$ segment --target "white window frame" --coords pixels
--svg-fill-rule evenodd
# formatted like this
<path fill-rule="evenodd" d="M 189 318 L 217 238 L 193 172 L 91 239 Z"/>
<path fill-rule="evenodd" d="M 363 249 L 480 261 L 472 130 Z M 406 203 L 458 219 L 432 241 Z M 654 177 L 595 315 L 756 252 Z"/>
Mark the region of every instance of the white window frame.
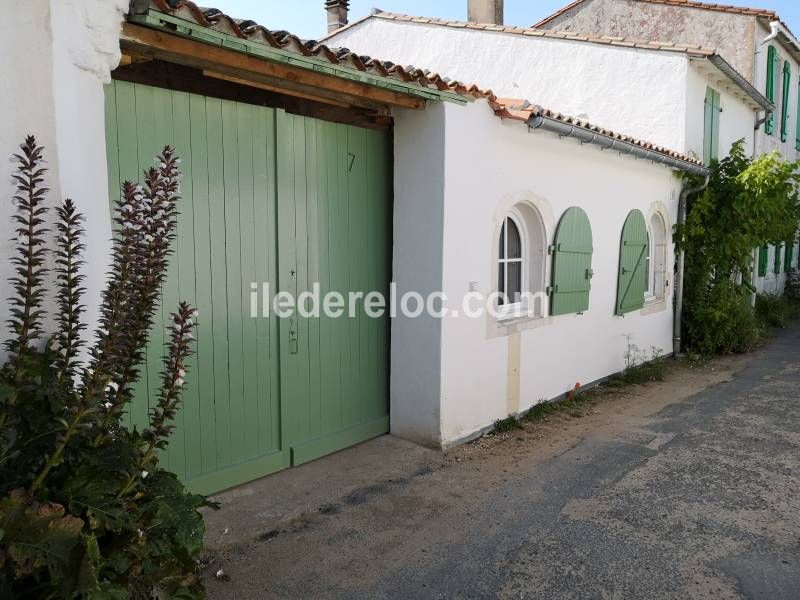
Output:
<path fill-rule="evenodd" d="M 647 245 L 646 268 L 646 277 L 645 302 L 647 303 L 656 301 L 655 288 L 654 247 L 654 240 L 649 222 L 647 225 Z"/>
<path fill-rule="evenodd" d="M 531 312 L 527 300 L 526 294 L 529 284 L 529 276 L 528 271 L 529 267 L 528 244 L 527 232 L 522 215 L 517 210 L 511 210 L 504 216 L 498 236 L 498 241 L 502 237 L 504 241 L 503 257 L 496 255 L 497 272 L 496 283 L 499 283 L 500 269 L 504 269 L 504 276 L 503 281 L 508 289 L 508 276 L 507 265 L 511 263 L 519 263 L 521 272 L 520 291 L 522 298 L 520 302 L 511 302 L 501 305 L 498 298 L 496 309 L 497 319 L 501 321 L 529 317 Z M 519 232 L 520 240 L 520 258 L 508 259 L 508 235 L 502 236 L 508 220 L 513 222 Z M 498 289 L 498 294 L 507 291 Z M 499 244 L 495 244 L 496 249 Z"/>
<path fill-rule="evenodd" d="M 647 223 L 648 241 L 648 279 L 645 299 L 646 303 L 655 303 L 664 301 L 666 297 L 667 279 L 667 262 L 666 221 L 660 212 L 654 212 L 650 217 Z M 660 235 L 656 236 L 653 227 L 653 220 L 659 221 Z M 661 255 L 660 257 L 656 255 L 657 250 Z M 659 283 L 659 273 L 662 277 Z M 660 240 L 663 244 L 657 244 Z M 659 265 L 660 260 L 663 264 Z"/>

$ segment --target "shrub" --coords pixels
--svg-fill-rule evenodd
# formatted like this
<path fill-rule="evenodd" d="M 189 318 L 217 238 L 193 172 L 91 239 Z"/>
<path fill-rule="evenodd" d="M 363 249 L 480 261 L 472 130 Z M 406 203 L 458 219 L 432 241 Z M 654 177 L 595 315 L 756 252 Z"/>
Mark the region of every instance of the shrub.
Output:
<path fill-rule="evenodd" d="M 752 295 L 755 291 L 750 282 L 753 268 L 753 249 L 768 244 L 778 244 L 795 237 L 800 219 L 798 204 L 798 163 L 783 161 L 776 152 L 753 160 L 745 156 L 742 142 L 737 142 L 728 157 L 712 164 L 709 186 L 703 193 L 689 202 L 685 227 L 676 228 L 675 241 L 686 253 L 683 335 L 689 349 L 706 355 L 748 351 L 758 339 L 759 330 L 751 303 Z"/>
<path fill-rule="evenodd" d="M 766 294 L 757 296 L 755 309 L 757 318 L 763 327 L 771 327 L 784 328 L 793 320 L 800 316 L 800 308 L 797 303 L 786 296 Z"/>
<path fill-rule="evenodd" d="M 179 177 L 178 160 L 168 146 L 157 159 L 157 166 L 146 171 L 144 187 L 125 182 L 114 215 L 120 230 L 114 241 L 111 272 L 101 307 L 101 327 L 90 349 L 82 342 L 82 219 L 69 199 L 58 208 L 54 258 L 57 331 L 42 348 L 47 247 L 43 151 L 30 136 L 16 155 L 16 255 L 11 259 L 16 271 L 12 279 L 9 360 L 0 372 L 0 598 L 99 598 L 200 597 L 203 589 L 195 573 L 195 559 L 201 549 L 204 525 L 198 509 L 208 504 L 203 497 L 188 493 L 175 476 L 159 467 L 158 452 L 168 444 L 191 349 L 196 311 L 182 302 L 173 315 L 157 403 L 143 432 L 126 427 L 122 419 L 137 378 L 165 274 L 176 224 Z M 88 366 L 80 359 L 88 353 Z"/>
<path fill-rule="evenodd" d="M 787 298 L 790 301 L 794 303 L 800 303 L 800 271 L 794 268 L 788 275 L 785 290 L 785 294 Z"/>

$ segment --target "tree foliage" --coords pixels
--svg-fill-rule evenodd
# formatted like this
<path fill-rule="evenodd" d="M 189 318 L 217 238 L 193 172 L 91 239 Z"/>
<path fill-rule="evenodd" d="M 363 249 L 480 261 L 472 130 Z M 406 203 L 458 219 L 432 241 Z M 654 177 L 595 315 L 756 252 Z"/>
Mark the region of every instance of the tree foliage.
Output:
<path fill-rule="evenodd" d="M 798 204 L 799 163 L 784 161 L 777 152 L 750 159 L 745 155 L 743 140 L 733 146 L 729 156 L 711 165 L 711 174 L 708 188 L 697 197 L 689 200 L 686 226 L 676 229 L 676 241 L 686 253 L 683 334 L 690 348 L 704 354 L 739 352 L 748 350 L 756 340 L 758 331 L 751 300 L 755 290 L 752 284 L 754 250 L 766 244 L 776 244 L 795 239 L 800 219 Z"/>
<path fill-rule="evenodd" d="M 124 417 L 143 356 L 175 234 L 180 171 L 174 151 L 167 146 L 145 175 L 145 186 L 125 183 L 114 213 L 119 232 L 113 244 L 112 267 L 100 312 L 102 325 L 91 348 L 83 348 L 82 219 L 69 199 L 56 209 L 54 264 L 56 333 L 41 347 L 44 317 L 47 244 L 43 151 L 30 136 L 15 156 L 17 236 L 7 348 L 10 359 L 0 371 L 0 598 L 151 598 L 156 592 L 160 597 L 191 598 L 203 596 L 194 561 L 202 547 L 204 524 L 198 509 L 209 504 L 203 497 L 188 493 L 175 476 L 159 467 L 158 451 L 167 447 L 185 378 L 197 312 L 184 302 L 173 313 L 162 375 L 162 388 L 148 426 L 142 431 L 125 426 Z M 83 352 L 89 354 L 88 366 L 80 362 Z"/>

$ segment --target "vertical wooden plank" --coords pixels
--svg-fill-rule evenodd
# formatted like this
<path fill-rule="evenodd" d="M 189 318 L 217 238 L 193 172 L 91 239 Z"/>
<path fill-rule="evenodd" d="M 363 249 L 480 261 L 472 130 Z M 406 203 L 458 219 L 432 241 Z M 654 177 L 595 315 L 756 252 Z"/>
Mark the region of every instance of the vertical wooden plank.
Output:
<path fill-rule="evenodd" d="M 168 338 L 166 329 L 169 325 L 169 314 L 174 311 L 178 301 L 177 276 L 177 262 L 173 256 L 170 260 L 158 303 L 155 307 L 147 360 L 150 386 L 150 407 L 152 411 L 162 386 L 163 359 L 167 350 Z M 152 88 L 153 150 L 150 165 L 156 164 L 156 158 L 162 151 L 166 145 L 174 146 L 174 137 L 172 103 L 172 91 L 159 88 Z M 160 459 L 166 468 L 183 478 L 185 469 L 182 450 L 177 444 L 170 444 L 165 452 L 161 452 Z M 173 240 L 172 247 L 173 253 L 176 249 L 176 241 Z"/>
<path fill-rule="evenodd" d="M 192 95 L 189 99 L 191 147 L 191 172 L 194 252 L 195 304 L 199 313 L 196 331 L 197 351 L 196 355 L 198 400 L 197 413 L 191 420 L 199 422 L 199 427 L 193 434 L 192 442 L 188 447 L 188 469 L 191 477 L 212 472 L 217 468 L 217 438 L 215 406 L 215 375 L 214 358 L 215 340 L 213 328 L 214 316 L 211 247 L 212 240 L 210 219 L 209 176 L 213 171 L 208 159 L 209 141 L 207 135 L 207 120 L 206 101 L 204 97 Z"/>
<path fill-rule="evenodd" d="M 272 341 L 270 326 L 272 315 L 262 315 L 263 283 L 270 283 L 273 294 L 275 282 L 271 278 L 271 261 L 275 254 L 271 248 L 275 244 L 274 227 L 270 227 L 271 205 L 274 201 L 274 169 L 269 159 L 274 159 L 274 111 L 270 109 L 259 109 L 254 112 L 252 132 L 253 182 L 254 192 L 253 216 L 254 236 L 254 269 L 259 295 L 258 315 L 254 323 L 256 342 L 255 352 L 256 404 L 256 419 L 258 452 L 262 455 L 274 450 L 277 444 L 277 435 L 273 436 L 273 419 L 279 423 L 279 414 L 273 414 L 272 403 L 274 396 L 272 390 L 272 374 L 276 368 L 277 354 L 271 357 L 270 348 Z"/>
<path fill-rule="evenodd" d="M 250 459 L 258 457 L 258 397 L 257 326 L 250 314 L 250 293 L 252 283 L 259 285 L 255 265 L 256 242 L 255 221 L 254 159 L 254 128 L 256 124 L 255 111 L 260 110 L 250 105 L 240 104 L 237 108 L 237 118 L 239 158 L 239 208 L 241 263 L 241 297 L 238 311 L 242 324 L 242 369 L 243 385 L 242 408 L 242 429 L 240 436 L 243 442 L 243 458 Z"/>
<path fill-rule="evenodd" d="M 270 109 L 266 121 L 266 169 L 268 185 L 267 202 L 267 228 L 266 249 L 269 287 L 270 295 L 275 294 L 279 289 L 278 214 L 278 172 L 277 111 Z M 270 308 L 268 326 L 269 388 L 269 449 L 280 449 L 286 451 L 288 457 L 288 445 L 283 443 L 281 430 L 282 422 L 280 380 L 281 357 L 280 350 L 280 330 L 278 318 Z M 271 296 L 268 301 L 272 301 Z"/>
<path fill-rule="evenodd" d="M 340 280 L 341 290 L 345 299 L 345 315 L 348 309 L 348 294 L 355 287 L 350 265 L 352 259 L 350 251 L 351 242 L 354 238 L 355 228 L 351 221 L 350 186 L 350 144 L 348 127 L 339 125 L 338 129 L 339 165 L 339 190 L 341 211 L 339 256 L 338 261 L 341 276 Z M 340 320 L 340 338 L 342 346 L 342 357 L 340 369 L 342 412 L 342 429 L 351 423 L 355 405 L 353 371 L 354 346 L 357 340 L 353 334 L 353 320 L 347 317 Z"/>
<path fill-rule="evenodd" d="M 332 274 L 332 256 L 335 240 L 334 223 L 336 207 L 336 188 L 335 169 L 336 165 L 335 124 L 320 121 L 318 139 L 318 160 L 319 178 L 318 209 L 320 261 L 319 266 L 321 294 L 323 298 L 334 289 Z M 320 421 L 321 429 L 325 434 L 338 431 L 340 426 L 338 364 L 340 353 L 339 348 L 333 337 L 336 319 L 332 319 L 322 312 L 320 319 L 320 351 L 321 361 L 320 384 Z"/>
<path fill-rule="evenodd" d="M 276 145 L 279 149 L 276 157 L 278 190 L 277 199 L 278 274 L 278 283 L 279 291 L 296 295 L 297 291 L 296 277 L 291 274 L 296 271 L 295 224 L 296 216 L 295 203 L 296 183 L 294 162 L 300 145 L 296 140 L 295 131 L 297 117 L 287 114 L 279 109 L 276 113 L 277 139 Z M 289 340 L 292 323 L 291 319 L 281 318 L 278 323 L 280 362 L 280 401 L 281 423 L 280 431 L 281 447 L 288 448 L 298 436 L 296 431 L 297 365 L 297 356 L 292 354 Z"/>
<path fill-rule="evenodd" d="M 191 129 L 189 95 L 182 92 L 172 92 L 173 144 L 177 155 L 181 161 L 181 196 L 178 206 L 178 224 L 175 243 L 175 253 L 172 258 L 174 281 L 165 293 L 165 310 L 167 314 L 176 310 L 179 303 L 183 301 L 189 302 L 196 306 L 196 296 L 194 260 L 194 221 L 191 142 Z M 194 452 L 200 428 L 199 417 L 199 395 L 196 347 L 195 341 L 195 354 L 188 360 L 181 406 L 175 421 L 176 428 L 170 443 L 171 463 L 176 470 L 179 466 L 181 478 L 187 480 L 199 472 L 198 463 L 192 464 L 195 455 L 199 457 L 199 452 Z M 167 318 L 166 326 L 172 325 Z"/>
<path fill-rule="evenodd" d="M 225 250 L 227 274 L 228 334 L 228 358 L 231 458 L 234 463 L 240 461 L 244 455 L 244 442 L 243 438 L 244 418 L 243 403 L 244 399 L 243 350 L 243 327 L 241 311 L 243 285 L 241 265 L 241 239 L 239 172 L 238 123 L 238 107 L 236 103 L 223 100 L 222 107 L 223 131 L 223 151 L 225 194 L 225 209 L 224 214 L 226 238 Z"/>
<path fill-rule="evenodd" d="M 306 137 L 307 141 L 306 154 L 307 192 L 306 196 L 307 228 L 306 238 L 307 242 L 307 263 L 306 290 L 312 292 L 314 284 L 320 281 L 319 259 L 321 251 L 320 241 L 319 202 L 321 174 L 319 160 L 319 135 L 320 122 L 313 119 L 306 119 Z M 323 436 L 321 418 L 322 401 L 321 380 L 320 333 L 320 319 L 312 317 L 304 320 L 307 326 L 309 375 L 307 395 L 308 401 L 308 432 L 309 440 Z M 307 306 L 310 310 L 310 301 Z"/>
<path fill-rule="evenodd" d="M 136 122 L 138 138 L 138 165 L 136 181 L 144 183 L 144 172 L 153 165 L 157 147 L 155 121 L 155 89 L 149 86 L 135 84 Z M 152 333 L 147 345 L 140 383 L 144 388 L 141 392 L 136 392 L 132 413 L 134 425 L 140 430 L 147 426 L 150 408 L 155 400 L 155 391 L 158 385 L 161 366 L 158 357 L 162 350 L 155 343 Z"/>
<path fill-rule="evenodd" d="M 308 135 L 307 130 L 309 119 L 298 116 L 294 121 L 295 150 L 293 167 L 295 182 L 294 207 L 296 215 L 295 219 L 296 287 L 297 296 L 309 289 L 308 272 L 308 215 L 307 204 L 309 184 L 308 173 Z M 296 323 L 299 341 L 296 363 L 294 430 L 293 444 L 307 441 L 310 437 L 309 420 L 310 408 L 309 401 L 310 353 L 309 322 L 296 313 Z"/>
<path fill-rule="evenodd" d="M 136 102 L 135 85 L 127 82 L 115 82 L 116 95 L 117 131 L 119 154 L 119 174 L 120 182 L 126 181 L 139 182 L 138 126 L 136 118 Z M 142 407 L 146 415 L 147 405 L 147 375 L 146 368 L 142 367 L 140 378 L 133 387 L 133 393 L 134 399 L 126 409 L 126 425 L 131 426 L 142 421 Z"/>
<path fill-rule="evenodd" d="M 370 229 L 368 199 L 368 152 L 366 142 L 366 130 L 354 127 L 349 127 L 354 145 L 351 150 L 355 157 L 351 174 L 352 191 L 350 199 L 355 212 L 356 238 L 359 242 L 351 248 L 352 264 L 355 269 L 356 290 L 365 295 L 368 291 L 368 281 L 369 259 L 362 251 L 366 248 L 369 253 L 369 233 Z M 364 422 L 369 406 L 369 397 L 368 376 L 364 376 L 369 368 L 369 327 L 365 313 L 362 297 L 358 304 L 355 321 L 357 326 L 355 347 L 354 378 L 357 384 L 355 413 L 351 425 Z"/>
<path fill-rule="evenodd" d="M 105 108 L 105 123 L 107 158 L 107 163 L 109 182 L 109 198 L 112 203 L 112 210 L 115 203 L 120 197 L 119 144 L 118 138 L 116 94 L 116 82 L 112 81 L 110 84 L 106 85 L 104 90 Z"/>
<path fill-rule="evenodd" d="M 216 463 L 219 468 L 232 464 L 231 446 L 228 329 L 228 266 L 226 262 L 226 206 L 227 202 L 223 140 L 222 100 L 206 98 L 207 114 L 208 164 L 211 253 L 211 292 L 213 311 L 214 412 L 216 421 Z"/>

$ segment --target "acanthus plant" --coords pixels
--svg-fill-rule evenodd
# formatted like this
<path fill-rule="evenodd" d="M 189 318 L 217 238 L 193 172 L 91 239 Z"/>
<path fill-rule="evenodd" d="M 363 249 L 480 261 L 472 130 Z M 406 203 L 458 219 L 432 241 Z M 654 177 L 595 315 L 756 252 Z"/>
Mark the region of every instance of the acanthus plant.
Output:
<path fill-rule="evenodd" d="M 189 493 L 175 475 L 159 467 L 158 452 L 167 447 L 192 351 L 197 312 L 184 302 L 171 317 L 170 333 L 163 365 L 162 388 L 144 431 L 127 427 L 123 418 L 136 383 L 168 265 L 177 224 L 180 172 L 174 149 L 166 147 L 146 173 L 144 186 L 124 182 L 114 212 L 117 232 L 113 245 L 109 278 L 100 309 L 100 326 L 94 343 L 86 349 L 83 299 L 83 219 L 70 199 L 56 209 L 54 265 L 56 331 L 42 348 L 48 235 L 43 149 L 29 136 L 15 155 L 16 252 L 13 263 L 10 334 L 5 346 L 10 358 L 0 371 L 0 597 L 52 598 L 203 597 L 195 562 L 202 548 L 204 525 L 199 508 L 212 505 L 203 497 Z"/>

